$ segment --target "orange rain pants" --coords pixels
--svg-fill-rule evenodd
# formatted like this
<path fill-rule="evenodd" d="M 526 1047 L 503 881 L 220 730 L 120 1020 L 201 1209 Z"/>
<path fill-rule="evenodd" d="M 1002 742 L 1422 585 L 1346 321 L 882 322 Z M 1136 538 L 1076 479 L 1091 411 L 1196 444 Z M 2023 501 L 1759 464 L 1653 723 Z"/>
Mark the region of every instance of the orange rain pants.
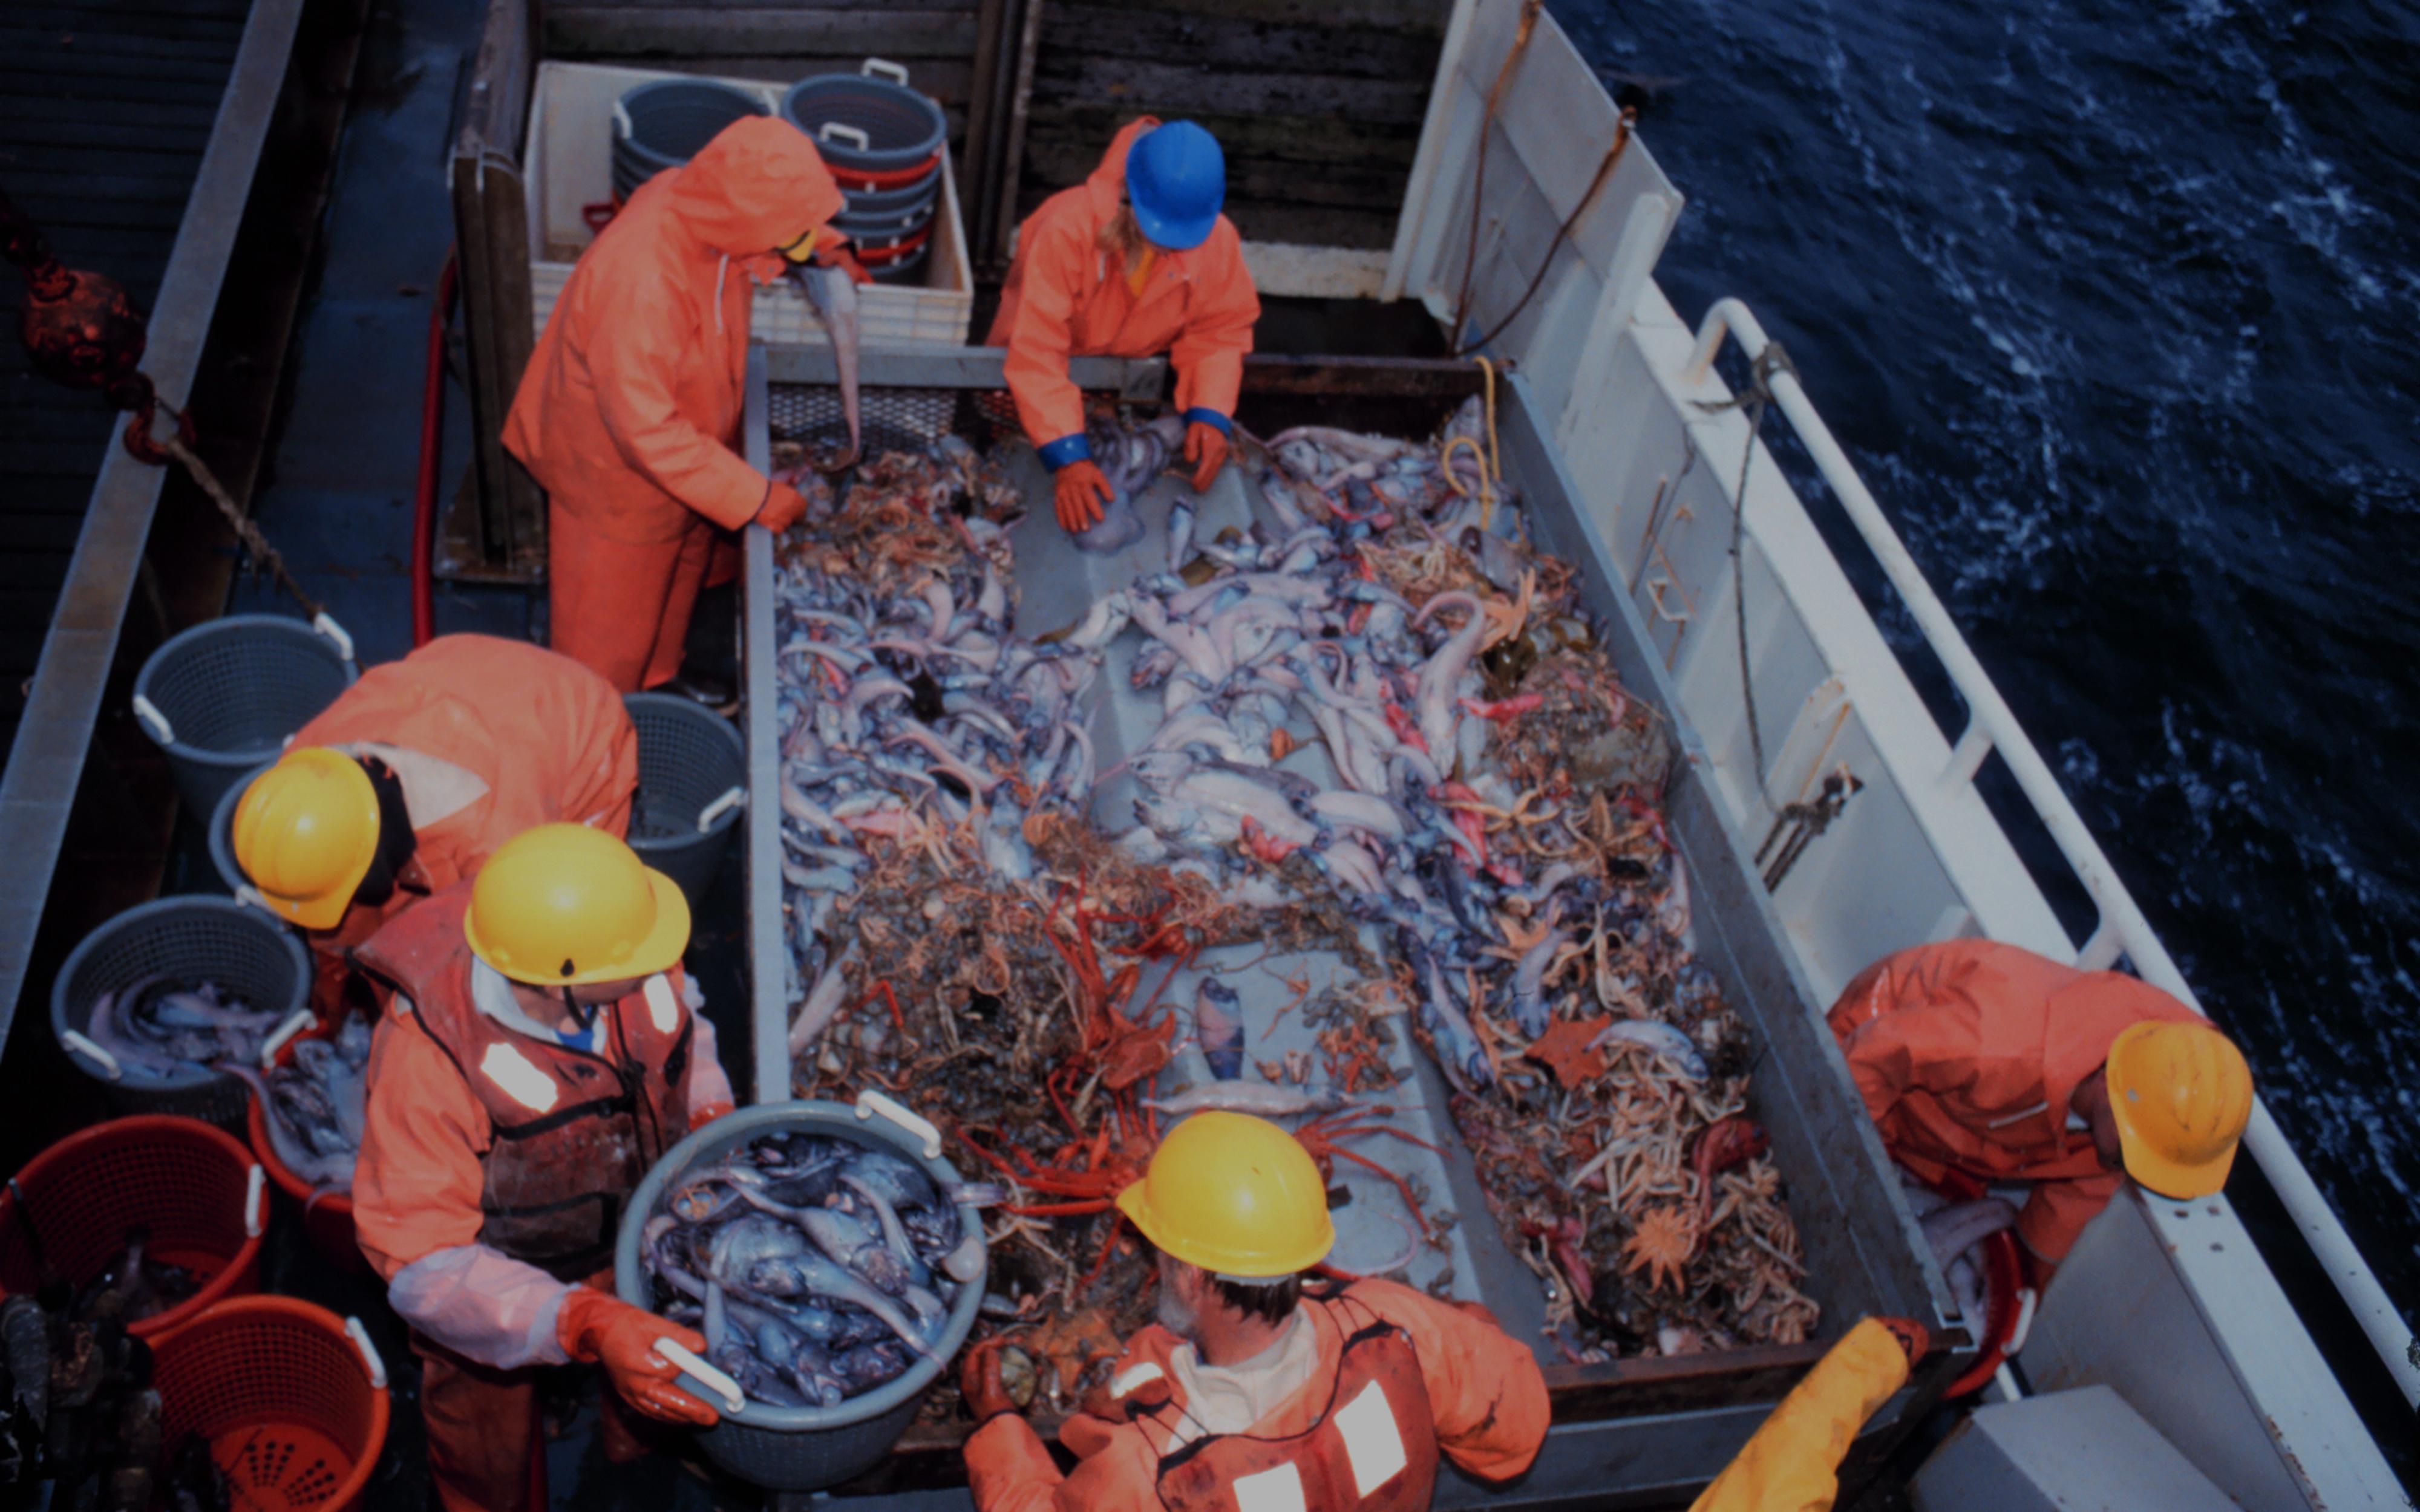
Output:
<path fill-rule="evenodd" d="M 1131 289 L 1118 252 L 1102 247 L 1102 235 L 1121 209 L 1127 150 L 1157 120 L 1143 116 L 1123 127 L 1086 182 L 1054 194 L 1024 222 L 987 345 L 1008 348 L 1003 370 L 1021 424 L 1038 450 L 1084 431 L 1082 395 L 1067 375 L 1070 356 L 1145 357 L 1168 352 L 1176 374 L 1175 406 L 1181 410 L 1208 410 L 1232 419 L 1260 307 L 1233 224 L 1222 215 L 1201 246 L 1156 255 L 1140 294 Z"/>
<path fill-rule="evenodd" d="M 2068 1127 L 2070 1099 L 2081 1081 L 2102 1066 L 2119 1031 L 2146 1019 L 2200 1024 L 2201 1016 L 2163 991 L 2121 973 L 2079 971 L 2014 946 L 1985 940 L 1959 940 L 1901 950 L 1871 964 L 1847 986 L 1828 1014 L 1856 1086 L 1894 1160 L 1928 1181 L 1953 1168 L 1987 1183 L 2018 1180 L 2035 1183 L 2017 1221 L 2017 1234 L 2039 1259 L 2055 1265 L 2121 1185 L 2121 1174 L 2102 1168 L 2089 1134 Z"/>
<path fill-rule="evenodd" d="M 1910 1367 L 1899 1342 L 1878 1322 L 1867 1318 L 1842 1337 L 1773 1412 L 1726 1469 L 1691 1505 L 1690 1512 L 1830 1512 L 1838 1494 L 1837 1469 L 1864 1424 L 1907 1379 Z"/>
<path fill-rule="evenodd" d="M 1062 1423 L 1059 1440 L 1078 1462 L 1063 1476 L 1041 1440 L 1021 1415 L 1007 1412 L 980 1427 L 964 1446 L 977 1512 L 1163 1512 L 1157 1484 L 1159 1461 L 1186 1405 L 1169 1359 L 1180 1340 L 1155 1323 L 1133 1335 L 1112 1377 L 1113 1385 L 1156 1370 L 1173 1393 L 1170 1411 L 1116 1422 L 1081 1410 Z M 1533 1351 L 1475 1314 L 1388 1280 L 1368 1279 L 1351 1284 L 1345 1294 L 1408 1334 L 1421 1371 L 1438 1443 L 1446 1458 L 1468 1473 L 1489 1480 L 1506 1480 L 1528 1469 L 1543 1444 L 1549 1423 L 1549 1401 Z M 1250 1430 L 1257 1436 L 1288 1437 L 1309 1429 L 1330 1404 L 1344 1343 L 1343 1333 L 1326 1306 L 1305 1305 L 1317 1332 L 1318 1363 L 1308 1383 Z"/>
<path fill-rule="evenodd" d="M 582 255 L 550 317 L 507 415 L 503 440 L 550 494 L 550 599 L 554 647 L 588 664 L 626 692 L 673 676 L 710 548 L 709 525 L 735 531 L 758 514 L 771 483 L 737 453 L 753 285 L 780 275 L 776 249 L 826 224 L 843 203 L 837 187 L 807 136 L 784 120 L 752 116 L 729 126 L 685 165 L 648 179 Z"/>

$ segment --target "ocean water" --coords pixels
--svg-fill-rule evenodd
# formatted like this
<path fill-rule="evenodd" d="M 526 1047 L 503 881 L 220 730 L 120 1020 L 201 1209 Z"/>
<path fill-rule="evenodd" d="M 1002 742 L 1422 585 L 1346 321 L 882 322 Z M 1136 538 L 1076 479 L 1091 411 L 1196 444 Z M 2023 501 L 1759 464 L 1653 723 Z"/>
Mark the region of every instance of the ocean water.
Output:
<path fill-rule="evenodd" d="M 1642 135 L 1689 201 L 1657 274 L 1685 319 L 1736 294 L 1789 348 L 1811 393 L 2212 1013 L 2244 1046 L 2262 1093 L 2408 1319 L 2420 1302 L 2420 9 L 2410 5 L 1784 0 L 1637 6 L 1555 0 L 1550 8 L 1609 85 L 1643 95 Z"/>

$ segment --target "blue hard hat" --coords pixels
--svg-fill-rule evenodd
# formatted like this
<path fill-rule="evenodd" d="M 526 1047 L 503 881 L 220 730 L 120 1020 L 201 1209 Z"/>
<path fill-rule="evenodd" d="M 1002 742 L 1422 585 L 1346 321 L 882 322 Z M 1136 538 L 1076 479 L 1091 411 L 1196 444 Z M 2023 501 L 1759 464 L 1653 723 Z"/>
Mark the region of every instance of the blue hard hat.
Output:
<path fill-rule="evenodd" d="M 1140 231 L 1154 245 L 1179 251 L 1197 247 L 1209 236 L 1223 204 L 1225 185 L 1224 156 L 1216 139 L 1195 121 L 1180 120 L 1162 125 L 1140 136 L 1130 147 L 1125 169 L 1128 197 Z"/>

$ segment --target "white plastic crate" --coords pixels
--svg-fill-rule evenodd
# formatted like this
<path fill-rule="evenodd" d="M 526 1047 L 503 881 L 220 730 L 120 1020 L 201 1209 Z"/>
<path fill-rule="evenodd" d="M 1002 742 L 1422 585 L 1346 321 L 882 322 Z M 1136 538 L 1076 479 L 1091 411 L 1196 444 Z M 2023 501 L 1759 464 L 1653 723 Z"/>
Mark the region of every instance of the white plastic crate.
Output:
<path fill-rule="evenodd" d="M 530 238 L 532 306 L 535 329 L 540 332 L 579 255 L 593 238 L 582 209 L 611 200 L 611 118 L 614 103 L 642 83 L 695 75 L 595 64 L 545 61 L 537 71 L 523 157 Z M 861 337 L 869 347 L 928 344 L 959 347 L 967 345 L 973 295 L 971 270 L 947 147 L 941 169 L 941 198 L 920 284 L 876 284 L 860 290 Z M 828 335 L 803 297 L 788 284 L 756 290 L 751 331 L 761 342 L 823 344 Z M 759 81 L 722 79 L 766 100 L 768 110 L 778 111 L 785 85 Z"/>

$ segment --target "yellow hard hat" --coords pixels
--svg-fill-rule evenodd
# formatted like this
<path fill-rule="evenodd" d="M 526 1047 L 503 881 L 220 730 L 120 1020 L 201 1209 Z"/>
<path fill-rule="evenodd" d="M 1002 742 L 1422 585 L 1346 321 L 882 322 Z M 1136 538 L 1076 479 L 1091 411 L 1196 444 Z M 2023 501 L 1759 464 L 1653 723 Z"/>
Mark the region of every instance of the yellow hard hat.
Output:
<path fill-rule="evenodd" d="M 691 920 L 686 899 L 672 879 L 645 866 L 623 840 L 586 825 L 558 822 L 525 830 L 498 849 L 477 874 L 464 923 L 465 936 L 476 957 L 511 980 L 536 986 L 579 985 L 652 975 L 677 963 L 688 944 Z"/>
<path fill-rule="evenodd" d="M 1310 1154 L 1293 1134 L 1265 1119 L 1235 1113 L 1205 1110 L 1172 1128 L 1156 1149 L 1141 1180 L 1126 1186 L 1115 1198 L 1119 1209 L 1153 1244 L 1176 1258 L 1216 1273 L 1247 1278 L 1279 1277 L 1301 1272 L 1324 1259 L 1335 1242 L 1324 1182 Z"/>
<path fill-rule="evenodd" d="M 378 854 L 380 838 L 380 805 L 369 776 L 357 760 L 331 747 L 310 747 L 291 750 L 252 782 L 237 804 L 230 833 L 237 863 L 264 901 L 276 912 L 308 930 L 329 930 L 341 920 Z"/>
<path fill-rule="evenodd" d="M 2226 1036 L 2208 1025 L 2151 1020 L 2130 1025 L 2114 1041 L 2106 1066 L 2106 1082 L 2127 1172 L 2144 1187 L 2171 1198 L 2189 1199 L 2207 1196 L 2222 1188 L 2252 1108 L 2253 1088 L 2245 1058 Z"/>

